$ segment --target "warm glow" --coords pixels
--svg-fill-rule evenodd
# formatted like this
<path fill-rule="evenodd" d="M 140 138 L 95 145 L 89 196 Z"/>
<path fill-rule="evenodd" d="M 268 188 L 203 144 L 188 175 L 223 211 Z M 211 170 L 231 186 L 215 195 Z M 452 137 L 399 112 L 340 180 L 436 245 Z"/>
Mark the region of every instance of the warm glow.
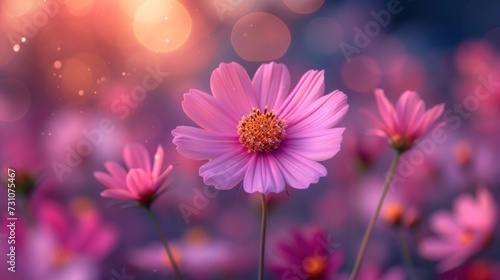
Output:
<path fill-rule="evenodd" d="M 142 45 L 151 50 L 159 52 L 170 52 L 182 46 L 190 35 L 192 25 L 191 16 L 183 5 L 176 1 L 149 0 L 140 6 L 135 15 L 133 25 L 136 38 Z"/>
<path fill-rule="evenodd" d="M 0 5 L 0 11 L 5 14 L 16 17 L 21 16 L 29 12 L 32 7 L 34 3 L 34 0 L 3 0 Z"/>
<path fill-rule="evenodd" d="M 284 4 L 291 10 L 297 13 L 304 14 L 308 14 L 313 12 L 317 10 L 323 5 L 324 1 L 325 0 L 283 0 Z"/>
<path fill-rule="evenodd" d="M 65 4 L 67 8 L 72 14 L 80 16 L 85 15 L 91 11 L 94 5 L 94 0 L 65 0 Z"/>

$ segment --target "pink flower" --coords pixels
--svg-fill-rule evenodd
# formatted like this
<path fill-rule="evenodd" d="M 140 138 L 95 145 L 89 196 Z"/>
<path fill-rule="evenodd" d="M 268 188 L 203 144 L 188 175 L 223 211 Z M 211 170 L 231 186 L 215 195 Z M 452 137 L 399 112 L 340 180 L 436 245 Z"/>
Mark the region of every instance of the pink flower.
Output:
<path fill-rule="evenodd" d="M 433 124 L 442 114 L 444 110 L 444 104 L 437 105 L 428 110 L 425 109 L 425 105 L 423 101 L 417 93 L 413 91 L 405 91 L 398 100 L 395 108 L 387 99 L 382 89 L 375 89 L 375 95 L 379 111 L 381 116 L 381 120 L 367 112 L 373 120 L 378 128 L 373 132 L 380 137 L 387 138 L 392 146 L 397 150 L 401 152 L 405 151 L 412 147 L 414 141 L 428 133 L 434 127 Z M 439 123 L 438 126 L 444 125 L 444 123 Z"/>
<path fill-rule="evenodd" d="M 455 268 L 461 264 L 470 257 L 486 247 L 491 240 L 496 222 L 496 208 L 494 200 L 490 192 L 484 188 L 480 188 L 475 199 L 469 194 L 465 194 L 458 197 L 454 204 L 454 209 L 453 213 L 446 211 L 440 211 L 432 215 L 430 219 L 430 227 L 440 236 L 426 238 L 420 243 L 419 250 L 420 254 L 424 257 L 433 260 L 440 260 L 438 271 L 443 272 Z"/>
<path fill-rule="evenodd" d="M 164 152 L 162 147 L 158 146 L 153 162 L 151 167 L 148 151 L 142 146 L 137 144 L 128 144 L 124 149 L 123 157 L 129 172 L 115 162 L 106 162 L 105 166 L 109 174 L 102 172 L 94 172 L 95 178 L 109 189 L 102 191 L 101 196 L 120 200 L 135 201 L 142 205 L 148 205 L 164 190 L 163 186 L 172 169 L 172 164 L 163 171 L 163 164 Z"/>
<path fill-rule="evenodd" d="M 248 193 L 258 192 L 263 193 L 284 191 L 285 184 L 298 189 L 307 189 L 311 183 L 317 183 L 319 178 L 327 174 L 326 168 L 317 162 L 332 158 L 339 151 L 344 128 L 332 128 L 344 117 L 348 108 L 346 95 L 339 91 L 334 91 L 324 96 L 324 82 L 323 71 L 310 70 L 301 79 L 289 95 L 290 77 L 286 66 L 275 63 L 263 64 L 257 71 L 252 80 L 240 64 L 232 63 L 222 64 L 212 73 L 211 80 L 212 95 L 193 89 L 184 95 L 182 106 L 186 114 L 202 128 L 179 126 L 171 132 L 174 136 L 173 142 L 181 154 L 192 159 L 209 161 L 200 168 L 199 172 L 207 185 L 212 185 L 219 189 L 231 189 L 243 180 L 243 187 Z"/>

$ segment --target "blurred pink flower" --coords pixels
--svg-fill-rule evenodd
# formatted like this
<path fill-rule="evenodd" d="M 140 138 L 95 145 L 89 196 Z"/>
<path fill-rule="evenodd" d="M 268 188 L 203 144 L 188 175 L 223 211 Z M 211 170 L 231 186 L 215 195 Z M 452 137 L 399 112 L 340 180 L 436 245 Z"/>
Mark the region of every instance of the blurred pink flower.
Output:
<path fill-rule="evenodd" d="M 473 255 L 486 247 L 491 240 L 494 228 L 497 221 L 496 207 L 494 199 L 489 191 L 485 188 L 479 188 L 475 200 L 470 194 L 465 194 L 458 197 L 454 204 L 454 209 L 453 213 L 446 211 L 440 211 L 432 215 L 430 219 L 430 226 L 434 231 L 438 233 L 439 237 L 430 237 L 425 239 L 420 243 L 419 250 L 420 254 L 424 257 L 433 260 L 439 260 L 438 270 L 441 272 L 447 271 L 457 267 Z"/>
<path fill-rule="evenodd" d="M 433 123 L 441 116 L 444 110 L 444 104 L 437 105 L 428 110 L 425 109 L 425 105 L 423 101 L 420 97 L 417 92 L 411 91 L 405 91 L 398 100 L 395 108 L 387 99 L 382 89 L 375 89 L 375 95 L 381 119 L 379 119 L 369 112 L 366 112 L 370 118 L 374 121 L 377 127 L 374 131 L 374 134 L 388 139 L 391 145 L 397 150 L 402 152 L 412 147 L 414 141 L 428 133 L 433 127 Z M 444 123 L 440 123 L 436 126 L 444 125 Z"/>
<path fill-rule="evenodd" d="M 213 185 L 219 189 L 231 189 L 243 180 L 243 188 L 250 193 L 282 192 L 286 184 L 294 188 L 301 189 L 308 188 L 311 183 L 317 183 L 319 178 L 327 174 L 326 168 L 317 162 L 332 158 L 340 149 L 344 128 L 332 128 L 344 117 L 348 108 L 346 95 L 336 90 L 324 96 L 324 80 L 323 71 L 309 70 L 289 95 L 290 79 L 288 69 L 284 65 L 275 63 L 263 64 L 257 71 L 252 81 L 242 66 L 234 63 L 222 64 L 211 74 L 211 87 L 213 96 L 193 89 L 184 95 L 183 108 L 186 114 L 202 128 L 180 126 L 172 131 L 174 137 L 173 142 L 181 154 L 194 160 L 210 160 L 201 167 L 199 171 L 206 185 Z"/>
<path fill-rule="evenodd" d="M 243 262 L 244 256 L 248 255 L 248 251 L 239 250 L 235 245 L 227 241 L 208 236 L 205 231 L 200 228 L 194 228 L 187 231 L 182 239 L 172 242 L 171 249 L 173 253 L 174 259 L 181 270 L 191 279 L 212 279 L 214 275 L 224 275 L 228 277 L 231 275 L 241 273 L 241 271 L 247 268 L 247 263 Z M 167 255 L 161 243 L 151 243 L 139 248 L 132 249 L 128 255 L 128 261 L 133 265 L 145 271 L 157 271 L 162 274 L 166 274 L 173 275 L 174 272 Z"/>
<path fill-rule="evenodd" d="M 121 200 L 135 201 L 143 205 L 149 205 L 164 189 L 164 184 L 172 169 L 172 164 L 163 171 L 163 163 L 164 153 L 163 148 L 159 145 L 155 154 L 152 167 L 151 167 L 149 154 L 145 148 L 138 144 L 129 144 L 125 146 L 123 155 L 125 163 L 128 169 L 128 173 L 123 167 L 114 162 L 106 162 L 105 166 L 109 174 L 102 172 L 94 172 L 95 178 L 109 189 L 102 191 L 101 196 Z"/>
<path fill-rule="evenodd" d="M 293 232 L 291 240 L 288 240 L 277 245 L 279 260 L 271 265 L 270 270 L 278 279 L 299 279 L 313 279 L 317 280 L 326 279 L 330 279 L 338 273 L 344 261 L 344 256 L 343 252 L 337 249 L 338 244 L 332 244 L 323 230 L 315 229 L 307 234 L 296 231 Z"/>

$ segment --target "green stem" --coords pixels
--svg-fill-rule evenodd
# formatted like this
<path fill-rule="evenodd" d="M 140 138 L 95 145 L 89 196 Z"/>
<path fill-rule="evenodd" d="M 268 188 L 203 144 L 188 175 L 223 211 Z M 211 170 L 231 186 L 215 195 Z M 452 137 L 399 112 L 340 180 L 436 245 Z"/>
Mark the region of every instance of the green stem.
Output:
<path fill-rule="evenodd" d="M 398 235 L 400 243 L 400 247 L 403 259 L 408 271 L 408 275 L 410 276 L 410 279 L 415 280 L 417 279 L 416 276 L 412 262 L 411 255 L 410 256 L 408 245 L 406 241 L 405 233 L 403 227 L 399 226 L 397 227 Z"/>
<path fill-rule="evenodd" d="M 265 247 L 266 231 L 267 209 L 267 202 L 265 194 L 261 194 L 262 206 L 262 214 L 261 231 L 260 248 L 259 267 L 258 280 L 263 280 L 264 274 L 264 265 Z"/>
<path fill-rule="evenodd" d="M 388 190 L 398 162 L 400 156 L 400 152 L 396 152 L 396 153 L 393 159 L 390 167 L 384 184 L 382 193 L 377 205 L 376 209 L 373 215 L 365 232 L 356 260 L 350 279 L 351 280 L 355 280 L 359 272 L 360 267 L 363 261 L 368 242 L 373 231 L 374 227 L 376 223 L 386 195 Z"/>
<path fill-rule="evenodd" d="M 147 210 L 148 214 L 152 221 L 156 229 L 159 236 L 168 256 L 176 275 L 177 280 L 182 280 L 182 275 L 181 277 L 180 271 L 175 261 L 172 253 L 169 247 L 167 240 L 162 231 L 158 221 L 149 206 L 146 206 L 145 209 Z"/>

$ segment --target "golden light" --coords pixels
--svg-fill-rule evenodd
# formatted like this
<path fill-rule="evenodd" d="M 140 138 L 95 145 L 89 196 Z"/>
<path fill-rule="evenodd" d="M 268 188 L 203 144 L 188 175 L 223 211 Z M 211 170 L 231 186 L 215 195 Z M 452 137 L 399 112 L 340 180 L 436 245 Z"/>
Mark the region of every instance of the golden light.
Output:
<path fill-rule="evenodd" d="M 15 0 L 3 0 L 0 5 L 0 9 L 4 14 L 15 17 L 21 16 L 29 12 L 33 5 L 34 4 L 34 0 L 21 0 L 23 1 Z"/>
<path fill-rule="evenodd" d="M 143 46 L 151 50 L 159 52 L 170 52 L 182 46 L 186 41 L 190 34 L 192 26 L 192 22 L 190 14 L 182 4 L 176 1 L 170 0 L 148 0 L 139 7 L 135 15 L 133 25 L 136 38 Z"/>
<path fill-rule="evenodd" d="M 317 10 L 323 5 L 324 1 L 325 0 L 283 0 L 284 4 L 291 10 L 297 13 L 302 14 L 308 14 L 313 12 Z"/>
<path fill-rule="evenodd" d="M 64 0 L 65 2 L 66 7 L 73 15 L 82 16 L 88 14 L 92 9 L 94 5 L 94 0 Z"/>
<path fill-rule="evenodd" d="M 279 58 L 285 54 L 290 44 L 291 39 L 289 30 L 283 21 L 275 16 L 268 13 L 256 12 L 245 16 L 238 20 L 233 27 L 231 35 L 231 42 L 233 47 L 240 57 L 248 61 L 259 61 L 274 60 Z"/>

